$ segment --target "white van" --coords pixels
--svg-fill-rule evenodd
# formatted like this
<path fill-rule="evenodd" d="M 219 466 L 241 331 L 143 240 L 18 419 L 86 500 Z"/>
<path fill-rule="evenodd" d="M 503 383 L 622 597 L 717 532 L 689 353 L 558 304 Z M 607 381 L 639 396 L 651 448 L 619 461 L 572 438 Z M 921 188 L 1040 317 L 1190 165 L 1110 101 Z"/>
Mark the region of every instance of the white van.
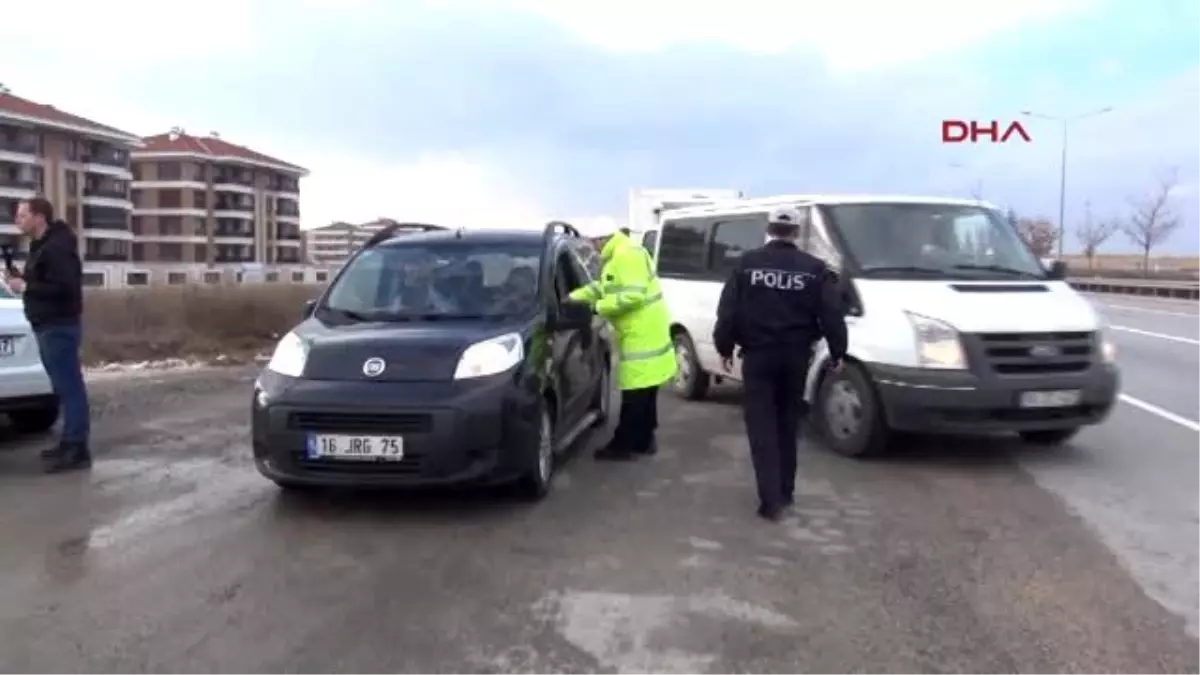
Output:
<path fill-rule="evenodd" d="M 1066 441 L 1084 426 L 1100 423 L 1109 413 L 1119 393 L 1115 351 L 1090 303 L 1065 282 L 1065 265 L 1056 264 L 1048 271 L 994 206 L 976 200 L 880 196 L 788 196 L 730 201 L 670 211 L 643 242 L 654 254 L 670 316 L 680 370 L 673 388 L 687 399 L 703 398 L 712 379 L 725 377 L 711 339 L 722 285 L 744 251 L 764 244 L 767 212 L 776 207 L 793 206 L 805 217 L 799 246 L 825 261 L 841 277 L 849 334 L 847 365 L 836 374 L 825 367 L 829 353 L 823 340 L 816 346 L 804 393 L 818 433 L 831 449 L 855 457 L 884 451 L 893 432 L 1017 432 L 1030 443 L 1055 444 Z M 740 363 L 731 378 L 740 379 Z"/>

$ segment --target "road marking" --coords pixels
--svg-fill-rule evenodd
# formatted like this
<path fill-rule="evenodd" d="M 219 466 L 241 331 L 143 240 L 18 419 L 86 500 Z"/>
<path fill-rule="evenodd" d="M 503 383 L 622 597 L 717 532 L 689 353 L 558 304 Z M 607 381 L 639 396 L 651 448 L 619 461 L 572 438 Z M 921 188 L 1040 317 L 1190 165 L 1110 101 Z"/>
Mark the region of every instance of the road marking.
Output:
<path fill-rule="evenodd" d="M 1194 431 L 1200 432 L 1200 423 L 1181 416 L 1149 403 L 1123 393 L 1119 395 L 1119 399 L 1124 402 L 1133 406 Z"/>
<path fill-rule="evenodd" d="M 1138 329 L 1130 327 L 1109 324 L 1107 327 L 1114 330 L 1118 330 L 1151 337 L 1193 345 L 1200 345 L 1200 340 L 1171 335 Z"/>
<path fill-rule="evenodd" d="M 1184 312 L 1178 312 L 1140 307 L 1125 305 L 1116 305 L 1105 303 L 1101 303 L 1102 307 L 1110 309 L 1141 312 L 1148 313 L 1184 317 L 1195 319 L 1200 318 L 1200 314 Z"/>

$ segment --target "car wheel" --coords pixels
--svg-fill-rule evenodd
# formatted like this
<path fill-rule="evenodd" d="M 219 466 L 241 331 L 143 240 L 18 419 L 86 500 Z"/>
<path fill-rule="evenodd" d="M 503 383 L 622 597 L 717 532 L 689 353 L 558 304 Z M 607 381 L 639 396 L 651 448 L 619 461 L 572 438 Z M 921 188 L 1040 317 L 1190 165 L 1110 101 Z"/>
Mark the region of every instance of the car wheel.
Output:
<path fill-rule="evenodd" d="M 826 446 L 838 453 L 849 457 L 864 458 L 884 452 L 889 442 L 891 435 L 873 387 L 862 368 L 852 363 L 845 363 L 840 371 L 827 373 L 823 379 L 818 391 L 814 421 L 822 441 Z"/>
<path fill-rule="evenodd" d="M 1062 444 L 1074 437 L 1080 430 L 1079 426 L 1074 428 L 1043 430 L 1035 430 L 1018 432 L 1023 441 L 1030 444 L 1050 446 Z"/>
<path fill-rule="evenodd" d="M 702 400 L 707 394 L 710 383 L 710 375 L 703 370 L 698 359 L 694 344 L 686 332 L 679 332 L 673 338 L 677 367 L 677 372 L 672 384 L 672 389 L 679 395 L 688 400 Z"/>
<path fill-rule="evenodd" d="M 591 425 L 596 428 L 602 426 L 608 421 L 611 411 L 612 400 L 611 381 L 611 368 L 609 362 L 603 362 L 603 368 L 595 396 L 592 405 L 592 409 L 596 414 L 596 418 Z"/>
<path fill-rule="evenodd" d="M 555 455 L 553 450 L 554 440 L 554 430 L 552 416 L 552 411 L 549 405 L 542 405 L 541 419 L 535 452 L 531 453 L 531 465 L 519 481 L 518 488 L 520 493 L 524 498 L 535 501 L 543 499 L 550 491 L 555 467 Z"/>
<path fill-rule="evenodd" d="M 58 421 L 60 407 L 56 406 L 30 410 L 24 410 L 11 415 L 12 424 L 17 431 L 23 433 L 41 433 L 47 431 Z"/>
<path fill-rule="evenodd" d="M 316 486 L 308 484 L 279 479 L 273 481 L 285 494 L 294 495 L 310 494 L 318 491 L 320 488 Z"/>

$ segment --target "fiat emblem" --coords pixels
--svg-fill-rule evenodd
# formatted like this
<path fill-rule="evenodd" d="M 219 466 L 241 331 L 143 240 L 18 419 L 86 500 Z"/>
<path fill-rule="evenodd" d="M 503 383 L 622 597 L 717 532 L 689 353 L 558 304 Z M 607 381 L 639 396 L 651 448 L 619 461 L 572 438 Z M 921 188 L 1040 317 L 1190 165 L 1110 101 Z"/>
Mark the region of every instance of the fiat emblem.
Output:
<path fill-rule="evenodd" d="M 362 370 L 363 374 L 369 377 L 376 377 L 383 373 L 386 368 L 386 362 L 381 358 L 377 357 L 373 357 L 366 360 L 363 365 Z"/>

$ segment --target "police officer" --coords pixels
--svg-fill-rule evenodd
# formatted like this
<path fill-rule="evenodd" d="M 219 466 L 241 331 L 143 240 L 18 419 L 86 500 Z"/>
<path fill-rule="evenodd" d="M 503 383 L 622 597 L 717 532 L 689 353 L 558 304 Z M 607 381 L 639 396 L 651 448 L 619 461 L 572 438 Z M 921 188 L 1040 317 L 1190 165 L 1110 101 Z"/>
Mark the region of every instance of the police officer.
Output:
<path fill-rule="evenodd" d="M 802 412 L 802 391 L 815 343 L 823 337 L 828 344 L 833 369 L 840 368 L 847 348 L 847 331 L 838 295 L 836 277 L 821 260 L 796 248 L 802 219 L 796 208 L 777 208 L 768 215 L 767 233 L 770 240 L 763 247 L 745 252 L 723 288 L 713 338 L 725 371 L 731 371 L 735 349 L 741 347 L 744 394 L 744 416 L 756 477 L 760 516 L 773 522 L 779 519 L 784 509 L 793 503 L 797 460 L 798 428 Z"/>

